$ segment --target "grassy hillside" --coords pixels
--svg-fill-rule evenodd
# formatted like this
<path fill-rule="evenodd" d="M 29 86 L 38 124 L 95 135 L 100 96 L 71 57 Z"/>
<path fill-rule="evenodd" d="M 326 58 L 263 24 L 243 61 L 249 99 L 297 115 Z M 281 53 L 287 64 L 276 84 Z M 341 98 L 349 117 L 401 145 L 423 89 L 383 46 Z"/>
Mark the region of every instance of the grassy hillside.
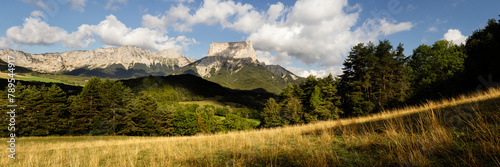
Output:
<path fill-rule="evenodd" d="M 269 97 L 273 97 L 275 95 L 264 91 L 253 91 L 235 90 L 229 89 L 218 84 L 190 74 L 183 74 L 181 75 L 159 76 L 152 76 L 130 79 L 120 80 L 125 85 L 131 88 L 135 92 L 143 91 L 154 96 L 155 98 L 162 99 L 166 96 L 171 96 L 176 97 L 174 101 L 199 101 L 197 102 L 189 102 L 192 103 L 209 104 L 214 106 L 223 105 L 228 105 L 235 106 L 235 103 L 251 108 L 258 109 L 262 108 L 263 104 Z"/>
<path fill-rule="evenodd" d="M 421 105 L 362 117 L 321 122 L 305 125 L 250 131 L 231 132 L 227 134 L 203 135 L 188 137 L 120 137 L 36 137 L 18 138 L 16 145 L 16 160 L 8 159 L 6 149 L 1 153 L 0 166 L 342 166 L 482 166 L 500 166 L 500 89 L 493 89 L 487 92 L 436 102 L 431 102 Z M 0 140 L 7 141 L 6 137 Z"/>
<path fill-rule="evenodd" d="M 212 76 L 206 79 L 220 84 L 223 86 L 228 87 L 234 89 L 253 90 L 258 89 L 262 89 L 268 92 L 276 93 L 280 93 L 284 87 L 288 85 L 287 81 L 269 71 L 262 66 L 251 64 L 243 67 L 237 72 L 233 74 L 228 69 L 222 68 L 217 72 L 212 72 Z"/>

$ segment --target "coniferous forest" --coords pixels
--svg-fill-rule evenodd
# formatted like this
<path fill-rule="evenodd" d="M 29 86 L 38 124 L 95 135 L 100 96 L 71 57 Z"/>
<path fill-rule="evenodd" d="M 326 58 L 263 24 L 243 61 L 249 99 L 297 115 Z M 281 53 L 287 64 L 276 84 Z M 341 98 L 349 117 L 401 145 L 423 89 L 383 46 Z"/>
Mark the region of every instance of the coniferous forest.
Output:
<path fill-rule="evenodd" d="M 374 43 L 361 43 L 353 47 L 344 62 L 343 74 L 336 76 L 330 75 L 321 79 L 311 75 L 299 84 L 290 84 L 277 95 L 265 92 L 232 90 L 213 83 L 200 84 L 195 76 L 178 76 L 158 77 L 153 76 L 124 80 L 115 80 L 93 77 L 81 88 L 75 88 L 53 84 L 37 84 L 29 82 L 17 81 L 15 95 L 18 107 L 16 111 L 17 123 L 16 135 L 23 136 L 95 135 L 165 136 L 221 133 L 232 131 L 283 126 L 350 117 L 367 115 L 387 110 L 421 103 L 430 100 L 451 97 L 497 85 L 494 81 L 500 81 L 500 46 L 500 24 L 498 20 L 490 19 L 484 28 L 476 30 L 467 40 L 465 44 L 457 45 L 445 40 L 440 40 L 431 45 L 421 45 L 413 50 L 413 55 L 404 55 L 404 45 L 385 40 Z M 188 104 L 181 102 L 200 101 L 219 96 L 218 101 L 235 103 L 235 106 L 223 106 Z M 1 103 L 6 103 L 7 87 L 0 91 Z M 3 114 L 1 124 L 6 127 L 8 115 Z M 5 137 L 8 133 L 7 129 L 1 129 L 0 134 Z M 2 113 L 8 109 L 2 104 Z M 189 79 L 178 82 L 182 77 Z"/>

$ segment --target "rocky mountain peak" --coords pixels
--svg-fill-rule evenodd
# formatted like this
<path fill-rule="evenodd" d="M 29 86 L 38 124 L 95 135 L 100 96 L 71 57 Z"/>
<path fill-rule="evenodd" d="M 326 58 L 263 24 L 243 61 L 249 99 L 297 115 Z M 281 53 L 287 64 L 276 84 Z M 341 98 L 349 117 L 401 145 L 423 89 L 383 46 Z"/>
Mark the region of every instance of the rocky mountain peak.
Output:
<path fill-rule="evenodd" d="M 219 56 L 235 58 L 249 58 L 253 61 L 255 62 L 257 61 L 256 56 L 256 54 L 251 41 L 245 41 L 241 42 L 228 42 L 222 43 L 218 42 L 212 43 L 209 47 L 208 56 Z"/>
<path fill-rule="evenodd" d="M 7 62 L 7 55 L 16 56 L 16 61 L 17 65 L 25 67 L 37 72 L 50 73 L 62 71 L 70 71 L 81 68 L 95 69 L 96 68 L 105 68 L 114 65 L 122 65 L 126 70 L 132 67 L 136 64 L 143 64 L 147 66 L 156 65 L 162 65 L 172 67 L 183 67 L 191 62 L 181 53 L 174 50 L 169 50 L 153 51 L 133 46 L 124 46 L 117 48 L 103 48 L 92 50 L 87 50 L 71 51 L 60 53 L 31 54 L 8 49 L 4 50 L 0 50 L 0 59 Z"/>

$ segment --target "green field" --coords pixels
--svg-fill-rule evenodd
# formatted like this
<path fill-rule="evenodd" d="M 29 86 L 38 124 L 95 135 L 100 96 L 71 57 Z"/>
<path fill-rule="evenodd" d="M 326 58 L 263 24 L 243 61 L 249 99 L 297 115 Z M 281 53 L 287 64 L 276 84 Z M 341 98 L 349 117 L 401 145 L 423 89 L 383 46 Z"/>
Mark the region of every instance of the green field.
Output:
<path fill-rule="evenodd" d="M 209 105 L 211 105 L 217 107 L 222 107 L 229 106 L 233 108 L 236 108 L 238 104 L 237 103 L 229 102 L 221 102 L 218 100 L 222 99 L 222 96 L 218 96 L 214 97 L 210 97 L 205 99 L 206 100 L 198 101 L 194 101 L 178 102 L 181 104 L 196 104 L 200 106 Z"/>
<path fill-rule="evenodd" d="M 70 83 L 55 79 L 48 78 L 39 76 L 34 76 L 26 74 L 17 74 L 13 77 L 17 80 L 26 81 L 33 81 L 49 83 L 61 83 L 69 85 L 76 85 Z M 2 78 L 6 79 L 10 78 L 7 73 L 0 72 L 0 78 Z M 83 85 L 77 85 L 80 86 L 85 86 Z"/>

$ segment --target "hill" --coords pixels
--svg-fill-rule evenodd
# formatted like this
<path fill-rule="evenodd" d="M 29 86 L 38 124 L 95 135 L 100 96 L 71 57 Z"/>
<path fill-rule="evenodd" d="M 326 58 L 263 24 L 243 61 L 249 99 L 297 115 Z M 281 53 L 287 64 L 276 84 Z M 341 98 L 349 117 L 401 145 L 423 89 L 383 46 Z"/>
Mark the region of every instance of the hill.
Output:
<path fill-rule="evenodd" d="M 251 108 L 258 109 L 262 108 L 265 101 L 269 98 L 274 96 L 273 94 L 259 89 L 253 90 L 245 90 L 229 89 L 218 84 L 204 79 L 200 77 L 188 74 L 181 75 L 157 76 L 152 76 L 130 79 L 119 80 L 125 85 L 131 88 L 135 92 L 144 91 L 154 95 L 156 99 L 165 99 L 166 96 L 179 97 L 172 101 L 196 101 L 208 99 L 213 99 L 216 97 L 217 101 L 224 102 L 231 102 L 240 104 Z"/>
<path fill-rule="evenodd" d="M 500 89 L 493 89 L 487 92 L 424 104 L 399 110 L 390 111 L 368 116 L 315 123 L 304 125 L 252 131 L 243 131 L 212 135 L 203 135 L 188 137 L 126 137 L 122 136 L 76 137 L 37 137 L 19 138 L 18 161 L 11 161 L 6 158 L 0 160 L 0 165 L 31 166 L 158 166 L 446 166 L 500 166 L 500 130 L 499 126 L 500 120 Z M 0 155 L 6 157 L 7 151 Z"/>

